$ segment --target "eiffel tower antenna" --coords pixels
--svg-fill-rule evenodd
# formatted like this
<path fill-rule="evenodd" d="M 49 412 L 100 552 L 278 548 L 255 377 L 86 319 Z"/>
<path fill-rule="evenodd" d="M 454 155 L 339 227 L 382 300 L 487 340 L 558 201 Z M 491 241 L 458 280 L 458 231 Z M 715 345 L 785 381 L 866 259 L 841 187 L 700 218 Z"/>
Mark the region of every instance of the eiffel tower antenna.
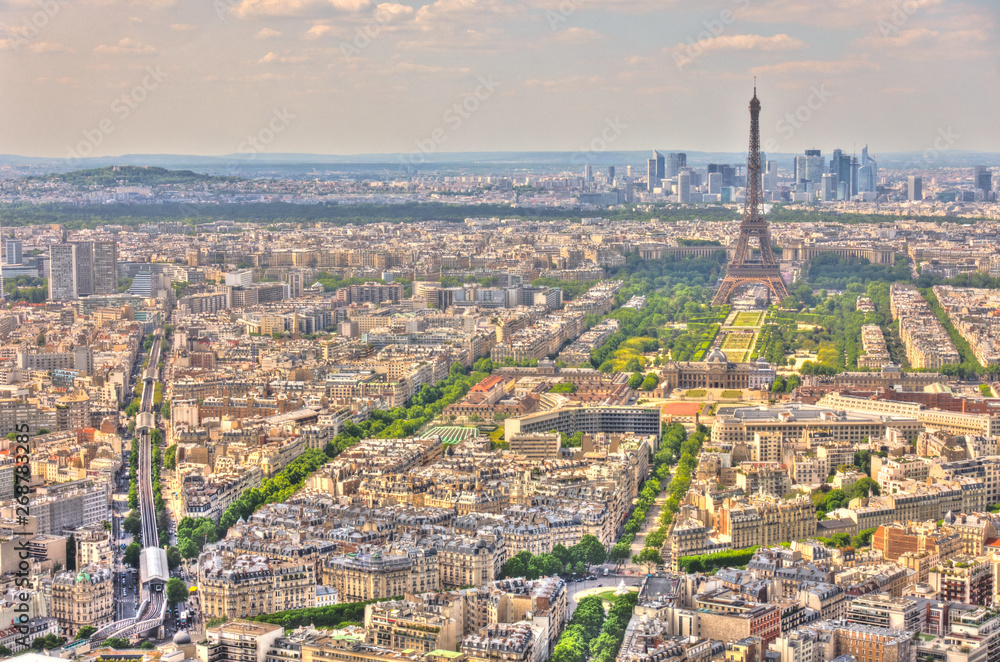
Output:
<path fill-rule="evenodd" d="M 740 225 L 740 232 L 733 257 L 728 266 L 726 273 L 713 300 L 712 305 L 722 305 L 727 302 L 736 288 L 744 284 L 757 283 L 767 286 L 776 304 L 789 295 L 781 276 L 779 266 L 774 256 L 767 222 L 764 217 L 760 150 L 759 116 L 761 105 L 756 95 L 756 79 L 754 80 L 754 94 L 749 106 L 751 120 L 746 181 L 744 215 Z M 756 239 L 759 245 L 760 261 L 754 259 L 750 239 Z"/>

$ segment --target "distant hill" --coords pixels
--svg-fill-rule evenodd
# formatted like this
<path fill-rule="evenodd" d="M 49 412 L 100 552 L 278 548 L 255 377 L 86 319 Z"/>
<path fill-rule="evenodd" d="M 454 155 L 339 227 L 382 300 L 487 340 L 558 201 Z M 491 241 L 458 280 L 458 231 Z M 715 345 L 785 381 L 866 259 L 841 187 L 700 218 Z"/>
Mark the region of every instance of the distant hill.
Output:
<path fill-rule="evenodd" d="M 189 184 L 201 182 L 223 181 L 230 178 L 213 176 L 196 173 L 190 170 L 170 170 L 161 167 L 122 165 L 51 174 L 28 178 L 45 181 L 59 181 L 79 186 L 97 186 L 102 187 L 125 186 L 153 186 L 177 184 Z"/>

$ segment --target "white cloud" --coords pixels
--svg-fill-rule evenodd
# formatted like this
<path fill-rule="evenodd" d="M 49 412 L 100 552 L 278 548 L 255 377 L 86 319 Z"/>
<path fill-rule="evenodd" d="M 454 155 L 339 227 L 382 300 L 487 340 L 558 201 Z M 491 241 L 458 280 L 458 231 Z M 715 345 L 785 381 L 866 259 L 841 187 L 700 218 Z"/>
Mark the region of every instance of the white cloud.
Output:
<path fill-rule="evenodd" d="M 805 24 L 825 28 L 856 28 L 875 24 L 881 21 L 906 21 L 912 14 L 944 5 L 944 0 L 829 0 L 806 2 L 799 0 L 740 0 L 747 3 L 746 9 L 734 9 L 733 13 L 741 20 L 773 23 L 780 17 L 781 22 Z"/>
<path fill-rule="evenodd" d="M 319 24 L 311 27 L 307 32 L 303 34 L 303 39 L 317 39 L 332 34 L 337 31 L 332 26 L 328 25 Z"/>
<path fill-rule="evenodd" d="M 805 48 L 806 44 L 801 40 L 782 33 L 768 37 L 756 34 L 724 35 L 703 39 L 693 43 L 681 43 L 664 51 L 672 54 L 679 67 L 688 64 L 704 52 L 740 50 L 759 51 L 768 51 L 791 50 Z"/>
<path fill-rule="evenodd" d="M 100 55 L 149 55 L 157 52 L 155 48 L 138 40 L 126 37 L 121 39 L 114 45 L 110 45 L 101 44 L 94 49 L 94 53 Z"/>
<path fill-rule="evenodd" d="M 881 31 L 876 31 L 855 42 L 858 47 L 877 48 L 889 48 L 893 49 L 921 47 L 931 49 L 948 46 L 967 46 L 973 43 L 981 43 L 990 40 L 989 36 L 983 29 L 970 29 L 951 31 L 943 31 L 926 28 L 913 28 L 887 31 L 883 35 Z"/>
<path fill-rule="evenodd" d="M 281 36 L 282 32 L 266 27 L 259 30 L 254 36 L 255 39 L 266 39 L 277 38 Z"/>
<path fill-rule="evenodd" d="M 296 64 L 304 62 L 308 60 L 308 58 L 304 56 L 300 56 L 280 55 L 273 52 L 268 52 L 256 62 L 259 64 Z"/>
<path fill-rule="evenodd" d="M 865 70 L 876 71 L 880 68 L 878 64 L 864 60 L 821 61 L 812 60 L 808 61 L 788 61 L 776 64 L 751 68 L 750 73 L 756 75 L 764 75 L 768 74 L 781 75 L 814 74 L 832 75 Z"/>
<path fill-rule="evenodd" d="M 570 44 L 592 44 L 604 40 L 606 36 L 596 31 L 589 29 L 577 27 L 573 27 L 563 30 L 557 31 L 555 35 L 555 40 L 561 43 Z"/>
<path fill-rule="evenodd" d="M 55 53 L 59 52 L 70 53 L 75 52 L 70 47 L 63 44 L 48 42 L 39 42 L 35 43 L 30 43 L 27 48 L 30 52 L 37 53 Z"/>
<path fill-rule="evenodd" d="M 198 29 L 198 25 L 183 23 L 175 23 L 170 25 L 170 29 L 177 32 L 181 32 L 194 31 Z"/>
<path fill-rule="evenodd" d="M 370 0 L 243 0 L 232 8 L 231 13 L 241 18 L 318 17 L 338 12 L 355 12 L 371 6 Z"/>

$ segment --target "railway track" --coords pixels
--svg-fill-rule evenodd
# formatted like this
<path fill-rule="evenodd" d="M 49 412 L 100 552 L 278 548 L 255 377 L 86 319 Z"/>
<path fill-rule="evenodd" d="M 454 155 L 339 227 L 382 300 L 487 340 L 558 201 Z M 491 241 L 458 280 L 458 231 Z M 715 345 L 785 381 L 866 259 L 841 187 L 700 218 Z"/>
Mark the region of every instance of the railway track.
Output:
<path fill-rule="evenodd" d="M 138 491 L 139 507 L 142 529 L 143 555 L 161 554 L 152 481 L 152 441 L 149 425 L 137 426 L 136 431 L 139 442 Z M 157 578 L 150 582 L 145 576 L 141 588 L 142 602 L 134 618 L 121 620 L 107 625 L 96 632 L 89 640 L 96 643 L 110 637 L 121 637 L 130 638 L 161 626 L 165 617 L 167 606 L 166 595 Z M 137 420 L 155 421 L 153 410 L 153 395 L 159 371 L 157 367 L 159 360 L 161 344 L 160 331 L 157 330 L 143 377 L 144 383 Z"/>

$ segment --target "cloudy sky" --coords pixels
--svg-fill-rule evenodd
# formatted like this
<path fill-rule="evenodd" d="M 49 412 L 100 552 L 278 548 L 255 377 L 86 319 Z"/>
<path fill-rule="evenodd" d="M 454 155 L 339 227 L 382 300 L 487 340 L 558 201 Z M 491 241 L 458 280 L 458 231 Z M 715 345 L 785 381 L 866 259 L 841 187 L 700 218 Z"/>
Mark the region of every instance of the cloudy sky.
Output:
<path fill-rule="evenodd" d="M 755 74 L 763 106 L 762 131 L 765 150 L 787 152 L 870 144 L 874 152 L 929 149 L 947 139 L 949 149 L 1000 150 L 1000 75 L 1000 3 L 996 0 L 454 0 L 383 2 L 376 0 L 6 0 L 0 3 L 0 54 L 4 75 L 0 153 L 55 157 L 136 153 L 223 154 L 238 152 L 299 152 L 340 154 L 427 151 L 634 149 L 744 150 L 746 138 L 746 107 Z"/>

